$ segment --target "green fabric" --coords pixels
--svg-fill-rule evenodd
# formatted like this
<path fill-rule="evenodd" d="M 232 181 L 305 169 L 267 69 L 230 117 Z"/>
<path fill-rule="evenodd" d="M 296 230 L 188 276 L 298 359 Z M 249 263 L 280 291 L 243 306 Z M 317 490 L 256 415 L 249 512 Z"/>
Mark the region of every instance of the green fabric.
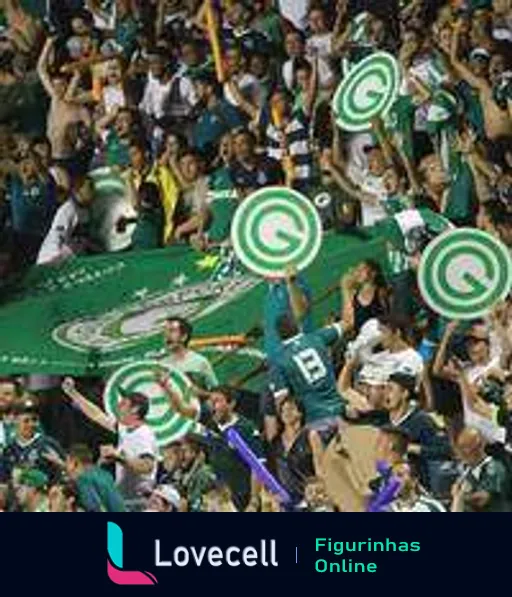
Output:
<path fill-rule="evenodd" d="M 418 228 L 422 228 L 432 235 L 436 235 L 442 233 L 450 227 L 450 223 L 446 218 L 427 209 L 421 208 L 420 209 L 401 212 L 377 224 L 375 228 L 382 237 L 386 239 L 388 263 L 388 269 L 394 277 L 409 271 L 410 267 L 409 257 L 411 253 L 411 243 L 410 232 Z"/>
<path fill-rule="evenodd" d="M 283 31 L 281 25 L 281 18 L 279 13 L 273 9 L 269 9 L 252 24 L 252 29 L 266 34 L 271 41 L 275 50 L 281 50 L 284 43 Z"/>
<path fill-rule="evenodd" d="M 457 87 L 457 93 L 462 102 L 464 113 L 472 128 L 480 140 L 484 140 L 486 136 L 485 133 L 485 127 L 484 114 L 479 93 L 466 82 L 462 80 Z"/>
<path fill-rule="evenodd" d="M 210 226 L 208 229 L 208 237 L 211 242 L 217 243 L 221 243 L 229 238 L 232 221 L 239 204 L 237 198 L 233 197 L 221 197 L 216 199 L 210 204 L 209 208 L 211 215 L 211 221 Z"/>
<path fill-rule="evenodd" d="M 278 392 L 289 387 L 301 401 L 305 409 L 307 425 L 323 419 L 340 416 L 344 413 L 344 405 L 338 392 L 329 347 L 336 343 L 340 338 L 340 334 L 333 328 L 325 328 L 310 334 L 303 334 L 283 345 L 281 353 L 274 361 L 281 379 L 276 383 Z"/>
<path fill-rule="evenodd" d="M 155 211 L 145 211 L 139 214 L 139 216 L 136 227 L 132 236 L 132 249 L 137 250 L 144 250 L 160 248 L 162 244 L 164 225 L 164 215 L 163 208 Z"/>
<path fill-rule="evenodd" d="M 191 350 L 187 350 L 185 356 L 179 359 L 173 358 L 172 354 L 159 360 L 162 364 L 166 364 L 188 375 L 193 382 L 200 387 L 207 390 L 212 390 L 218 386 L 218 380 L 207 358 L 203 355 Z"/>
<path fill-rule="evenodd" d="M 208 182 L 210 193 L 213 199 L 219 196 L 224 196 L 227 194 L 232 194 L 234 187 L 230 174 L 229 168 L 223 167 L 215 170 L 210 176 Z"/>
<path fill-rule="evenodd" d="M 113 128 L 109 133 L 107 137 L 105 151 L 105 166 L 112 167 L 118 166 L 124 168 L 128 167 L 130 165 L 129 142 L 121 139 L 119 137 Z"/>
<path fill-rule="evenodd" d="M 388 216 L 393 216 L 407 209 L 410 209 L 414 207 L 414 200 L 410 195 L 402 194 L 392 196 L 388 197 L 382 204 Z"/>
<path fill-rule="evenodd" d="M 450 93 L 442 89 L 434 91 L 427 114 L 427 132 L 431 135 L 437 134 L 444 130 L 448 127 L 457 129 L 457 124 L 456 120 L 457 114 L 457 99 Z"/>
<path fill-rule="evenodd" d="M 79 505 L 85 510 L 89 512 L 126 512 L 123 500 L 116 487 L 112 476 L 107 472 L 96 466 L 92 466 L 83 472 L 76 481 Z"/>
<path fill-rule="evenodd" d="M 414 121 L 416 108 L 410 95 L 401 96 L 397 99 L 385 120 L 386 126 L 391 133 L 397 136 L 400 146 L 408 158 L 414 159 L 414 150 L 413 135 Z"/>
<path fill-rule="evenodd" d="M 268 288 L 264 281 L 236 270 L 230 257 L 214 252 L 206 256 L 189 248 L 176 246 L 167 249 L 74 259 L 59 266 L 33 268 L 25 278 L 4 293 L 0 319 L 0 375 L 31 373 L 84 375 L 91 374 L 106 375 L 119 366 L 151 355 L 163 348 L 162 325 L 165 316 L 180 315 L 192 320 L 196 337 L 242 334 L 263 324 L 263 302 Z M 313 313 L 316 327 L 322 326 L 329 314 L 340 309 L 339 278 L 343 273 L 364 259 L 376 258 L 386 265 L 383 239 L 362 239 L 349 235 L 331 235 L 325 237 L 321 253 L 304 275 L 310 286 L 316 290 Z M 252 348 L 225 355 L 221 347 L 204 350 L 222 383 L 231 383 L 262 364 L 261 343 Z M 263 378 L 257 378 L 243 387 L 258 387 Z"/>
<path fill-rule="evenodd" d="M 472 172 L 470 167 L 465 160 L 460 158 L 452 161 L 450 174 L 452 179 L 445 211 L 443 215 L 457 225 L 464 225 L 475 226 L 475 217 L 478 201 Z"/>
<path fill-rule="evenodd" d="M 210 220 L 209 227 L 207 231 L 209 240 L 215 243 L 220 243 L 224 241 L 229 237 L 232 219 L 238 206 L 238 202 L 235 189 L 228 168 L 223 167 L 216 170 L 210 175 L 208 183 L 209 187 L 209 204 Z"/>

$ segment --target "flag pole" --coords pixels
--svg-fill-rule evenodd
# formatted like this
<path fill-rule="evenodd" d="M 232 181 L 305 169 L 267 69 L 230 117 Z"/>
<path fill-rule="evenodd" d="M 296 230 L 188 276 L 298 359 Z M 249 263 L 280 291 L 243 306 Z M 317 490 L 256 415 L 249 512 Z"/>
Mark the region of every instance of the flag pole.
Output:
<path fill-rule="evenodd" d="M 224 83 L 225 79 L 225 75 L 221 45 L 219 37 L 219 23 L 213 4 L 213 0 L 205 0 L 206 15 L 206 23 L 210 45 L 212 50 L 214 61 L 217 79 L 220 84 Z"/>

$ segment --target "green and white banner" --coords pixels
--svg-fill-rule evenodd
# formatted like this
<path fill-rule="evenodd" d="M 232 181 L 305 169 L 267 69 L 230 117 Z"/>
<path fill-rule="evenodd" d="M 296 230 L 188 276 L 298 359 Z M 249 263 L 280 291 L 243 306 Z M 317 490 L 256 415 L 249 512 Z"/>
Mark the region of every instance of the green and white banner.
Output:
<path fill-rule="evenodd" d="M 377 52 L 360 61 L 343 79 L 336 92 L 332 104 L 338 126 L 344 130 L 351 132 L 361 132 L 370 129 L 372 119 L 377 117 L 385 118 L 397 98 L 401 82 L 399 65 L 396 59 L 391 54 L 384 52 Z"/>
<path fill-rule="evenodd" d="M 137 361 L 159 359 L 165 352 L 162 332 L 164 319 L 172 315 L 179 315 L 190 320 L 194 326 L 194 338 L 199 339 L 244 334 L 263 323 L 263 301 L 268 289 L 265 281 L 238 266 L 232 253 L 199 253 L 188 247 L 173 247 L 155 251 L 79 258 L 54 267 L 36 267 L 22 281 L 0 294 L 0 375 L 36 373 L 54 375 L 109 375 L 120 367 Z M 314 315 L 319 326 L 328 316 L 339 309 L 338 283 L 340 275 L 362 259 L 385 255 L 383 240 L 362 240 L 349 236 L 324 236 L 320 255 L 304 273 L 315 293 Z M 257 370 L 264 358 L 260 344 L 234 348 L 222 343 L 213 343 L 202 350 L 212 363 L 222 383 L 229 383 L 244 378 L 251 369 Z"/>
<path fill-rule="evenodd" d="M 293 265 L 300 271 L 311 265 L 319 253 L 322 242 L 322 225 L 317 211 L 308 198 L 293 190 L 283 187 L 271 187 L 256 192 L 246 199 L 237 210 L 232 226 L 232 242 L 236 255 L 246 268 L 259 276 L 276 277 L 283 276 L 286 266 Z"/>
<path fill-rule="evenodd" d="M 497 303 L 506 298 L 512 288 L 512 260 L 508 249 L 499 241 L 485 232 L 469 228 L 449 231 L 432 241 L 424 251 L 418 274 L 419 286 L 424 300 L 434 311 L 448 318 L 458 320 L 471 320 L 487 315 Z"/>
<path fill-rule="evenodd" d="M 169 397 L 157 381 L 157 371 L 161 371 L 168 376 L 168 386 L 174 392 L 187 404 L 193 404 L 196 408 L 198 417 L 200 412 L 200 405 L 198 400 L 192 396 L 191 384 L 187 377 L 178 371 L 156 361 L 140 361 L 123 367 L 116 371 L 109 379 L 104 392 L 104 406 L 107 413 L 114 417 L 118 418 L 118 405 L 123 396 L 123 392 L 138 392 L 146 396 L 149 400 L 149 411 L 146 421 L 154 430 L 158 444 L 162 447 L 183 437 L 193 429 L 196 424 L 191 419 L 182 417 L 171 409 Z"/>

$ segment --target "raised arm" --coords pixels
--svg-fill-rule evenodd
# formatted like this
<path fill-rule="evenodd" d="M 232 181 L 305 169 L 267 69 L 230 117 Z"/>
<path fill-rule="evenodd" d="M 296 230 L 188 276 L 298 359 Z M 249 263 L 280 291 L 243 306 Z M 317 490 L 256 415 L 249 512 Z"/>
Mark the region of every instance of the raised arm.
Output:
<path fill-rule="evenodd" d="M 451 44 L 449 60 L 457 76 L 464 80 L 472 87 L 480 91 L 485 91 L 490 89 L 489 85 L 485 79 L 477 76 L 459 59 L 460 39 L 460 35 L 463 24 L 463 20 L 458 20 L 455 24 L 453 29 L 452 44 Z"/>
<path fill-rule="evenodd" d="M 285 280 L 290 299 L 290 304 L 294 317 L 298 324 L 301 324 L 306 316 L 310 305 L 306 296 L 297 283 L 297 269 L 290 265 L 285 272 Z"/>
<path fill-rule="evenodd" d="M 353 381 L 354 373 L 360 363 L 357 357 L 353 357 L 347 359 L 338 379 L 337 389 L 341 395 L 347 402 L 346 416 L 350 419 L 356 419 L 362 414 L 370 412 L 373 408 L 366 397 L 353 388 Z"/>
<path fill-rule="evenodd" d="M 160 370 L 155 372 L 158 383 L 165 392 L 168 398 L 172 410 L 189 419 L 195 419 L 198 413 L 196 406 L 188 404 L 175 392 L 173 390 L 170 385 L 168 376 Z"/>
<path fill-rule="evenodd" d="M 351 271 L 343 276 L 340 283 L 342 298 L 342 320 L 344 325 L 347 330 L 353 330 L 355 326 L 355 318 L 354 299 L 356 292 L 353 280 L 353 272 Z"/>
<path fill-rule="evenodd" d="M 378 201 L 376 197 L 359 189 L 357 189 L 351 181 L 347 178 L 338 165 L 332 161 L 325 163 L 325 167 L 330 171 L 334 181 L 339 188 L 351 198 L 362 203 L 368 204 L 373 206 L 378 205 Z"/>
<path fill-rule="evenodd" d="M 318 67 L 319 61 L 318 56 L 315 56 L 313 60 L 313 67 L 310 79 L 308 88 L 306 94 L 304 104 L 304 112 L 309 119 L 313 114 L 315 104 L 318 92 Z"/>
<path fill-rule="evenodd" d="M 56 96 L 56 91 L 51 81 L 48 71 L 50 56 L 53 51 L 55 44 L 55 38 L 48 38 L 46 41 L 38 61 L 37 70 L 38 75 L 46 91 L 52 98 Z"/>
<path fill-rule="evenodd" d="M 70 398 L 74 406 L 75 406 L 89 419 L 105 429 L 113 433 L 117 432 L 115 419 L 110 417 L 101 409 L 86 398 L 77 389 L 74 380 L 71 378 L 66 378 L 62 384 L 62 389 L 66 395 Z"/>
<path fill-rule="evenodd" d="M 165 21 L 166 4 L 167 0 L 157 0 L 157 14 L 155 24 L 155 31 L 156 39 L 160 39 L 162 35 L 164 27 Z"/>
<path fill-rule="evenodd" d="M 372 120 L 372 129 L 384 154 L 386 161 L 389 165 L 393 164 L 394 158 L 393 147 L 387 135 L 383 122 L 381 118 L 378 117 Z"/>
<path fill-rule="evenodd" d="M 492 314 L 493 327 L 499 340 L 501 349 L 500 366 L 505 369 L 509 367 L 512 354 L 512 340 L 509 333 L 507 317 L 507 310 L 506 305 L 500 304 L 494 310 Z"/>
<path fill-rule="evenodd" d="M 336 18 L 333 29 L 333 41 L 340 37 L 343 33 L 345 29 L 345 22 L 347 14 L 347 10 L 348 4 L 347 0 L 338 0 L 336 6 L 337 17 Z"/>
<path fill-rule="evenodd" d="M 459 375 L 459 385 L 461 392 L 463 398 L 466 402 L 471 411 L 482 416 L 487 419 L 491 420 L 493 419 L 494 411 L 493 406 L 482 399 L 476 387 L 469 382 L 464 371 L 460 370 Z"/>
<path fill-rule="evenodd" d="M 457 373 L 447 362 L 447 349 L 450 341 L 458 325 L 458 321 L 451 321 L 446 327 L 441 343 L 436 354 L 432 370 L 433 374 L 437 377 L 451 381 L 457 381 L 458 377 Z"/>
<path fill-rule="evenodd" d="M 245 98 L 241 92 L 239 87 L 236 81 L 231 79 L 227 82 L 227 86 L 237 102 L 239 106 L 253 121 L 257 119 L 260 113 L 260 109 Z"/>

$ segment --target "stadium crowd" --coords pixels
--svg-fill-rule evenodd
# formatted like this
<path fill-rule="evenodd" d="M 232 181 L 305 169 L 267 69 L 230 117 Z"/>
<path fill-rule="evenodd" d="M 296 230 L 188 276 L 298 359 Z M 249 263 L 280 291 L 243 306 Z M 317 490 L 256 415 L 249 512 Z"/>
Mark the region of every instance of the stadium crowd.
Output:
<path fill-rule="evenodd" d="M 318 209 L 325 229 L 340 236 L 376 231 L 389 238 L 388 266 L 367 260 L 343 275 L 340 283 L 341 311 L 336 319 L 315 330 L 311 317 L 316 289 L 291 266 L 282 281 L 270 283 L 261 314 L 267 363 L 266 388 L 249 414 L 241 390 L 224 386 L 207 358 L 187 348 L 194 332 L 189 322 L 171 317 L 165 324 L 166 361 L 193 378 L 205 433 L 194 433 L 160 449 L 147 422 L 148 400 L 143 394 L 126 393 L 115 421 L 98 406 L 101 387 L 68 377 L 59 381 L 60 400 L 47 405 L 23 376 L 0 378 L 0 511 L 53 512 L 225 512 L 343 512 L 342 486 L 335 477 L 347 426 L 369 426 L 378 430 L 380 467 L 362 493 L 368 505 L 391 474 L 401 482 L 386 512 L 504 512 L 512 509 L 512 295 L 486 318 L 467 322 L 443 320 L 426 307 L 417 288 L 416 273 L 422 251 L 431 239 L 449 227 L 474 227 L 492 234 L 512 250 L 512 0 L 218 0 L 0 0 L 0 285 L 33 266 L 52 267 L 74 257 L 108 252 L 88 227 L 95 199 L 93 172 L 106 168 L 122 177 L 132 202 L 133 218 L 120 218 L 110 231 L 113 236 L 131 231 L 129 251 L 151 250 L 181 243 L 203 252 L 230 245 L 230 225 L 239 203 L 264 186 L 285 185 L 306 195 Z M 403 77 L 398 99 L 387 117 L 373 120 L 365 133 L 346 133 L 337 124 L 330 105 L 335 91 L 352 66 L 380 49 L 396 56 Z M 288 504 L 260 486 L 240 457 L 220 437 L 227 428 L 235 428 L 292 498 Z M 75 426 L 88 431 L 85 435 L 51 424 L 53 413 L 72 406 Z M 159 378 L 173 408 L 186 417 L 197 414 Z M 222 57 L 218 62 L 212 40 L 212 14 L 217 20 Z"/>

